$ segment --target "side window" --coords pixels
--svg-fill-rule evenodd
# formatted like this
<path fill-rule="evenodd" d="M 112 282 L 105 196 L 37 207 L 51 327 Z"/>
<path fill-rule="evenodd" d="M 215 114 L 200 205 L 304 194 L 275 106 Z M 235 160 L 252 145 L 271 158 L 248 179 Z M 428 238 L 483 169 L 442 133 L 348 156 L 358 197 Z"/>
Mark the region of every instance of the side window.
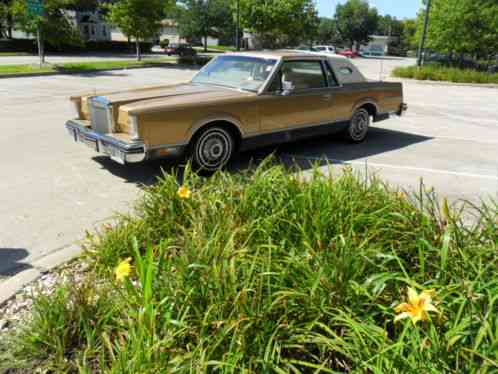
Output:
<path fill-rule="evenodd" d="M 340 73 L 344 75 L 351 75 L 353 74 L 353 70 L 349 67 L 341 67 L 339 70 Z"/>
<path fill-rule="evenodd" d="M 339 86 L 339 84 L 333 71 L 332 70 L 328 61 L 326 61 L 324 62 L 326 74 L 328 82 L 330 87 L 334 87 Z"/>
<path fill-rule="evenodd" d="M 321 65 L 321 61 L 289 61 L 283 63 L 281 70 L 281 80 L 282 84 L 288 87 L 292 87 L 292 89 L 297 91 L 301 90 L 316 89 L 327 87 L 326 79 Z"/>
<path fill-rule="evenodd" d="M 282 90 L 282 75 L 280 70 L 275 76 L 271 84 L 268 89 L 269 92 L 281 92 Z"/>

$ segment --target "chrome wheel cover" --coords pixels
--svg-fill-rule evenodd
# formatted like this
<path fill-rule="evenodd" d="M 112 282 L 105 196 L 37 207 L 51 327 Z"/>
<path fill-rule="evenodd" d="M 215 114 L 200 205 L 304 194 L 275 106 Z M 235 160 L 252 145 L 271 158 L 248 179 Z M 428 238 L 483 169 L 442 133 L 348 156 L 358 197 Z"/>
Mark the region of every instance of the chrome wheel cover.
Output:
<path fill-rule="evenodd" d="M 231 157 L 233 150 L 233 141 L 231 135 L 225 129 L 216 127 L 209 129 L 202 134 L 196 143 L 195 152 L 195 159 L 198 165 L 203 169 L 209 171 L 214 171 L 225 166 Z"/>

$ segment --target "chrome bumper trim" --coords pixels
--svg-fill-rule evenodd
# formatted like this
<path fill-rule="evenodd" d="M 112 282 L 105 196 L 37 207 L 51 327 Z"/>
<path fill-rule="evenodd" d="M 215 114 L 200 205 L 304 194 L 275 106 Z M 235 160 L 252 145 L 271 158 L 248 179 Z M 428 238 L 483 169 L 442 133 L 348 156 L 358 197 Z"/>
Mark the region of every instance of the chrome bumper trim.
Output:
<path fill-rule="evenodd" d="M 127 143 L 114 138 L 107 135 L 98 133 L 86 126 L 83 122 L 75 120 L 71 120 L 66 123 L 66 128 L 74 141 L 83 143 L 97 152 L 108 155 L 115 161 L 121 164 L 134 163 L 140 163 L 147 159 L 147 153 L 143 142 Z"/>

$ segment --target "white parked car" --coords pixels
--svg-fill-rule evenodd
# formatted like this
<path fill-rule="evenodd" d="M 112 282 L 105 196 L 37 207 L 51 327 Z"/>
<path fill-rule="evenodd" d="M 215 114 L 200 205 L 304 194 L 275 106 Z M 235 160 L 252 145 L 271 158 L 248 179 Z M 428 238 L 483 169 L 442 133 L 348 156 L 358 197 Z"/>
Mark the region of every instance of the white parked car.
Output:
<path fill-rule="evenodd" d="M 319 46 L 314 46 L 313 49 L 314 50 L 318 52 L 334 54 L 336 54 L 337 50 L 335 46 L 327 45 L 317 45 Z"/>
<path fill-rule="evenodd" d="M 151 49 L 152 52 L 155 53 L 164 53 L 165 51 L 166 50 L 159 45 L 154 45 Z"/>

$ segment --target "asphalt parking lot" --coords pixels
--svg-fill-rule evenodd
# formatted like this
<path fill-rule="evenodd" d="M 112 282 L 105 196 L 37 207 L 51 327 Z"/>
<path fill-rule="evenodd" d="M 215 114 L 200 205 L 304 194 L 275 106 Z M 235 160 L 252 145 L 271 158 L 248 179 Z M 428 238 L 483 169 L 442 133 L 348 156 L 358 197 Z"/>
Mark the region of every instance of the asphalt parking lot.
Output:
<path fill-rule="evenodd" d="M 84 147 L 74 144 L 66 134 L 63 123 L 72 115 L 67 96 L 80 93 L 187 81 L 196 71 L 168 67 L 79 75 L 8 79 L 0 79 L 0 169 L 2 180 L 0 184 L 0 277 L 7 277 L 29 267 L 32 262 L 81 239 L 85 231 L 94 229 L 118 212 L 128 211 L 144 186 L 152 184 L 161 172 L 162 163 L 153 163 L 131 168 L 125 168 L 93 153 Z M 321 162 L 325 169 L 325 159 L 340 165 L 350 164 L 362 171 L 367 164 L 370 173 L 377 173 L 391 183 L 407 189 L 417 189 L 421 177 L 428 186 L 434 186 L 437 192 L 454 200 L 461 199 L 478 200 L 498 196 L 498 89 L 466 86 L 453 86 L 405 82 L 405 101 L 410 105 L 406 117 L 391 119 L 374 127 L 366 143 L 352 146 L 337 138 L 320 139 L 285 145 L 278 148 L 277 154 L 287 161 L 294 160 L 305 167 L 311 161 Z M 370 79 L 386 78 L 393 67 L 414 63 L 410 60 L 388 59 L 384 60 L 359 60 L 355 61 Z M 232 170 L 242 167 L 252 158 L 259 159 L 272 152 L 274 148 L 241 155 L 231 166 Z"/>

